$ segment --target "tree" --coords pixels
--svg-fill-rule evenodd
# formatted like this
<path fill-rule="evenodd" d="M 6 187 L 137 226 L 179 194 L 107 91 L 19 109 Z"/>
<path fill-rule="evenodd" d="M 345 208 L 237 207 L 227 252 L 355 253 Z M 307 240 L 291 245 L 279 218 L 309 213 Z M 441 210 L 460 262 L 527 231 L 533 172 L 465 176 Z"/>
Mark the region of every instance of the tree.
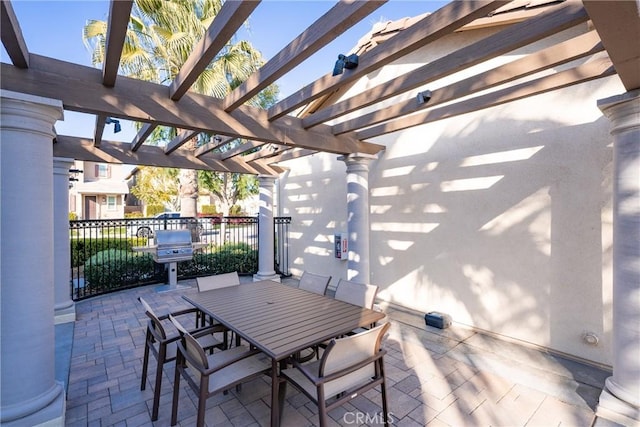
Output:
<path fill-rule="evenodd" d="M 166 84 L 174 79 L 194 47 L 205 33 L 223 4 L 223 0 L 135 0 L 121 57 L 120 71 L 125 75 L 148 81 Z M 232 39 L 203 72 L 190 89 L 203 94 L 221 98 L 246 79 L 263 64 L 261 53 L 246 41 L 236 41 Z M 180 173 L 179 196 L 182 216 L 195 216 L 197 211 L 198 176 L 196 171 L 183 169 Z M 102 64 L 104 60 L 107 25 L 105 21 L 89 20 L 84 28 L 83 37 L 86 45 L 92 50 L 92 61 L 94 65 Z M 154 132 L 150 138 L 150 142 L 168 142 L 177 134 L 176 129 L 159 129 Z M 211 136 L 203 135 L 189 142 L 186 148 L 194 149 L 201 142 L 207 140 Z M 259 104 L 260 94 L 248 102 L 254 105 Z"/>
<path fill-rule="evenodd" d="M 148 205 L 170 205 L 172 210 L 177 210 L 178 203 L 179 201 L 176 196 L 178 188 L 177 176 L 179 170 L 171 168 L 139 167 L 136 177 L 136 183 L 131 189 L 132 194 Z"/>

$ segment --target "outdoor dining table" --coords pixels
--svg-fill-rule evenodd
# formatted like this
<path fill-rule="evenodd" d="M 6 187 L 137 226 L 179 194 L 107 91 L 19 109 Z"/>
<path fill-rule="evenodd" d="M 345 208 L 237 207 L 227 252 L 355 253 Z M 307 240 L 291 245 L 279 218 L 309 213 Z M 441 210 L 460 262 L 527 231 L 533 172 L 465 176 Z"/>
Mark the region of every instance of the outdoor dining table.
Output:
<path fill-rule="evenodd" d="M 191 304 L 231 330 L 271 358 L 272 366 L 271 426 L 279 426 L 281 410 L 284 404 L 284 392 L 286 386 L 280 387 L 278 375 L 278 368 L 288 357 L 310 347 L 358 328 L 370 325 L 382 319 L 385 314 L 376 311 L 337 300 L 276 282 L 267 280 L 206 291 L 190 296 L 182 296 Z"/>

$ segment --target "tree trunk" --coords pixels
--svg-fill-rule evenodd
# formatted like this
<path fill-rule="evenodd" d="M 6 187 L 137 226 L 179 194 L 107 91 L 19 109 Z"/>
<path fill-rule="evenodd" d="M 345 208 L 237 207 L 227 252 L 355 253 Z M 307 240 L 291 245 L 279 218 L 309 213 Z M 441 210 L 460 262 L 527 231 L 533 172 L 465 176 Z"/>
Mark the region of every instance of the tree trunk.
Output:
<path fill-rule="evenodd" d="M 198 184 L 198 178 L 196 170 L 180 169 L 179 179 L 180 211 L 182 217 L 197 217 Z"/>

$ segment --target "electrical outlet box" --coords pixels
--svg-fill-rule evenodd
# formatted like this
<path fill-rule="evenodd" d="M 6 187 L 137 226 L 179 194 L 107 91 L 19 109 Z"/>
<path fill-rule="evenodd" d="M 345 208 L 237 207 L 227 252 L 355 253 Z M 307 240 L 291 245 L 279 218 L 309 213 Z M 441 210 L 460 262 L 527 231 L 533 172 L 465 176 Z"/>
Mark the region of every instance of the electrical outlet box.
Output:
<path fill-rule="evenodd" d="M 448 328 L 451 324 L 451 316 L 438 312 L 430 312 L 424 315 L 426 325 L 442 329 Z"/>

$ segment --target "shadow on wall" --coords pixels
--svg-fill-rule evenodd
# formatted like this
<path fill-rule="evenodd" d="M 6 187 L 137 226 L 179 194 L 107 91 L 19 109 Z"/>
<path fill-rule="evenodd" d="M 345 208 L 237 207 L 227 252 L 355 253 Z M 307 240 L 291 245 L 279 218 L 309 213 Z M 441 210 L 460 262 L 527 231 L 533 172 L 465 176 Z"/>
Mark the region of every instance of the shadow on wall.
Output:
<path fill-rule="evenodd" d="M 447 124 L 447 120 L 386 137 L 388 149 L 371 165 L 369 179 L 371 214 L 371 283 L 381 286 L 381 298 L 421 311 L 439 310 L 451 313 L 455 321 L 607 364 L 610 333 L 604 321 L 610 311 L 609 288 L 603 288 L 603 270 L 610 262 L 610 242 L 601 240 L 608 234 L 606 219 L 607 202 L 611 199 L 609 177 L 611 154 L 607 120 L 601 117 L 595 122 L 569 126 L 550 120 L 541 121 L 504 119 L 497 110 L 488 110 L 468 116 L 468 125 L 449 132 L 459 121 Z M 333 260 L 333 233 L 346 230 L 346 188 L 344 163 L 326 155 L 308 158 L 305 167 L 297 166 L 285 184 L 287 214 L 295 217 L 292 229 L 292 266 L 344 278 L 346 264 Z M 601 336 L 599 347 L 586 345 L 581 335 L 590 330 Z"/>
<path fill-rule="evenodd" d="M 440 137 L 425 153 L 389 158 L 387 151 L 370 174 L 372 243 L 371 258 L 373 282 L 384 286 L 383 296 L 394 302 L 422 311 L 438 310 L 453 313 L 454 319 L 480 328 L 605 363 L 602 350 L 585 347 L 581 335 L 586 331 L 595 331 L 600 335 L 608 333 L 603 324 L 604 313 L 609 309 L 602 282 L 604 253 L 610 253 L 610 242 L 602 243 L 603 206 L 611 196 L 603 172 L 612 159 L 606 119 L 571 127 L 551 122 L 499 120 L 505 136 L 498 139 L 481 130 L 495 124 L 480 121 L 472 133 Z M 410 167 L 410 174 L 388 173 Z"/>

